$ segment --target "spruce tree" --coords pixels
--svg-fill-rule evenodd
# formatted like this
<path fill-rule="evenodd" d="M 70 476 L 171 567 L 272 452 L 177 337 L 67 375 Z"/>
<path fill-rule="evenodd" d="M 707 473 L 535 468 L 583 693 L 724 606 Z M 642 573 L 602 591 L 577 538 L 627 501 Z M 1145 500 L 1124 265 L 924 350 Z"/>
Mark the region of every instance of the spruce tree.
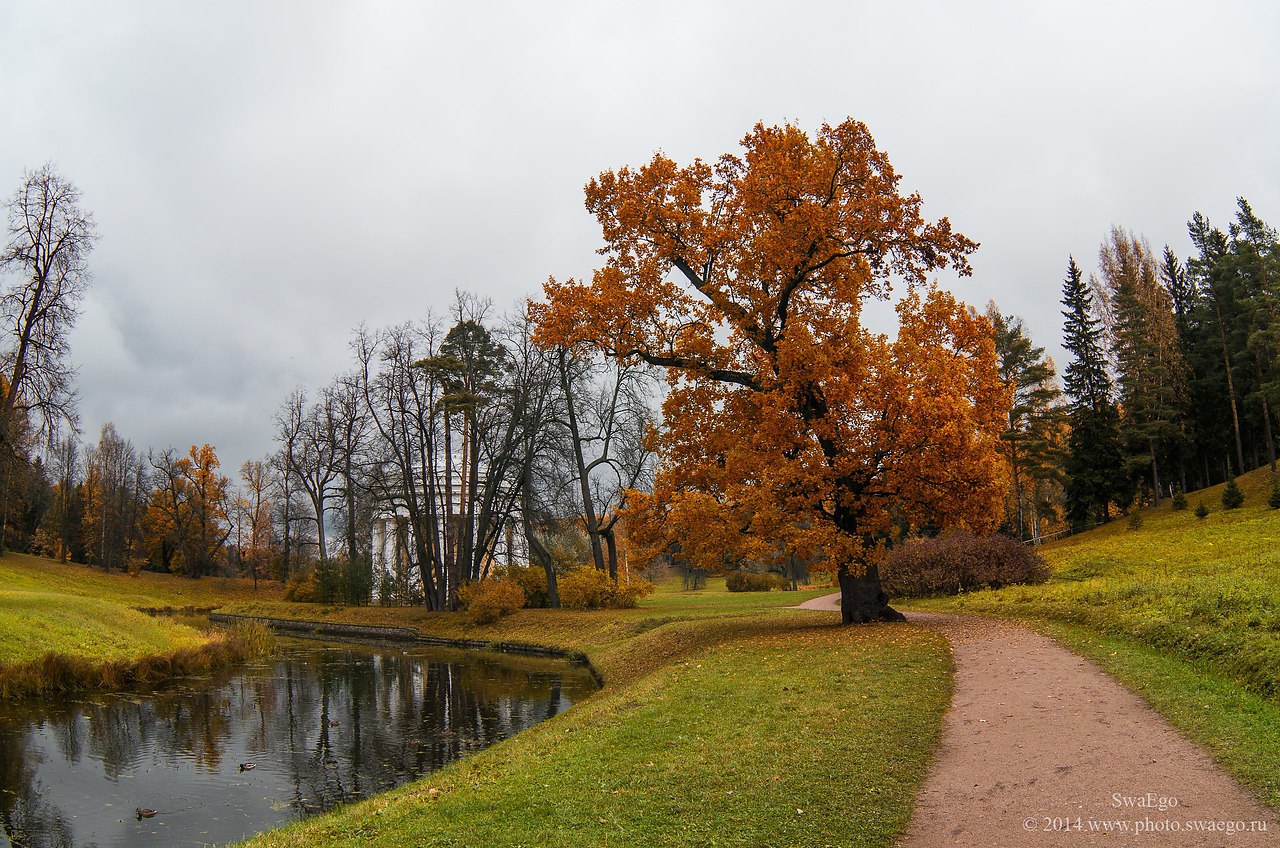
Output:
<path fill-rule="evenodd" d="M 1225 509 L 1234 509 L 1240 507 L 1244 501 L 1244 497 L 1243 493 L 1239 487 L 1235 478 L 1233 476 L 1228 482 L 1222 493 L 1221 501 Z"/>
<path fill-rule="evenodd" d="M 1112 397 L 1112 384 L 1107 372 L 1102 325 L 1095 313 L 1092 293 L 1072 256 L 1063 285 L 1064 347 L 1073 357 L 1064 372 L 1065 392 L 1069 399 L 1070 436 L 1064 469 L 1067 475 L 1066 502 L 1069 516 L 1074 524 L 1107 520 L 1110 503 L 1126 505 L 1133 496 L 1124 469 L 1124 456 L 1119 433 L 1119 415 Z"/>
<path fill-rule="evenodd" d="M 1183 367 L 1184 395 L 1177 443 L 1176 460 L 1178 465 L 1181 491 L 1185 492 L 1188 487 L 1188 463 L 1194 456 L 1194 446 L 1196 442 L 1197 422 L 1194 414 L 1193 389 L 1194 374 L 1192 360 L 1193 325 L 1192 316 L 1199 294 L 1196 287 L 1172 249 L 1167 244 L 1164 248 L 1159 270 L 1161 283 L 1172 305 L 1179 352 Z"/>
<path fill-rule="evenodd" d="M 1275 229 L 1263 222 L 1244 198 L 1238 198 L 1236 221 L 1231 225 L 1227 260 L 1238 310 L 1231 338 L 1245 372 L 1242 395 L 1248 413 L 1252 415 L 1253 431 L 1265 444 L 1272 474 L 1276 473 L 1276 447 L 1273 431 L 1273 409 L 1271 400 L 1280 388 L 1280 371 L 1277 367 L 1277 359 L 1280 354 L 1280 240 Z"/>
<path fill-rule="evenodd" d="M 1196 211 L 1188 225 L 1189 235 L 1199 254 L 1188 262 L 1188 274 L 1194 279 L 1200 295 L 1194 319 L 1197 326 L 1195 376 L 1197 385 L 1191 391 L 1200 419 L 1201 450 L 1206 459 L 1215 455 L 1225 437 L 1234 443 L 1234 470 L 1227 475 L 1244 472 L 1244 456 L 1238 385 L 1238 352 L 1233 350 L 1232 328 L 1238 325 L 1238 309 L 1228 255 L 1229 243 L 1225 234 L 1213 226 L 1205 216 Z"/>

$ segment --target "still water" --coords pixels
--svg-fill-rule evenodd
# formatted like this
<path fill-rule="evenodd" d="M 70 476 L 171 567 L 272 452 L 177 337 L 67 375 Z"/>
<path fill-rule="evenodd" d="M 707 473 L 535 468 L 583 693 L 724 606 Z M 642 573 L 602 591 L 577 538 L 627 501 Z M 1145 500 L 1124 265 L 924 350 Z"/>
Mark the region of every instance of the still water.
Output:
<path fill-rule="evenodd" d="M 394 649 L 283 640 L 278 656 L 213 676 L 183 680 L 150 692 L 0 704 L 0 846 L 47 847 L 220 845 L 385 790 L 425 774 L 561 712 L 596 688 L 588 672 L 561 662 L 437 649 Z M 153 817 L 139 819 L 136 809 L 157 811 Z"/>

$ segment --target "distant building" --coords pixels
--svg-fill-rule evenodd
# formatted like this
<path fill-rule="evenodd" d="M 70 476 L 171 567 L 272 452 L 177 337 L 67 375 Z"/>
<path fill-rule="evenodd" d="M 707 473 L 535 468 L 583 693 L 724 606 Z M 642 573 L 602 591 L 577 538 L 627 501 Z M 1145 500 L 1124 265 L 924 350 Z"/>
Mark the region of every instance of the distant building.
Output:
<path fill-rule="evenodd" d="M 419 569 L 411 566 L 415 542 L 414 531 L 406 508 L 387 505 L 386 509 L 375 515 L 372 522 L 372 599 L 374 603 L 385 603 L 394 598 L 417 598 L 423 596 L 423 586 Z M 498 538 L 488 562 L 489 566 L 527 565 L 529 561 L 528 549 L 521 525 L 521 514 L 517 511 L 506 517 L 498 531 Z M 456 536 L 461 504 L 455 504 L 448 520 Z"/>

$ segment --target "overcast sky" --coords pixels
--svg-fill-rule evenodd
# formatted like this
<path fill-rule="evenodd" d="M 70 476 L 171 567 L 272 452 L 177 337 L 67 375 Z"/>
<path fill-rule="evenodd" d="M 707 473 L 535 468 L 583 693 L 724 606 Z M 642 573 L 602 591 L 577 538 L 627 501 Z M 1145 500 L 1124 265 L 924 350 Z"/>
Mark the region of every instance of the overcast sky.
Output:
<path fill-rule="evenodd" d="M 73 337 L 86 439 L 108 419 L 142 448 L 212 442 L 228 473 L 271 449 L 271 415 L 293 385 L 318 386 L 349 365 L 348 339 L 357 322 L 386 326 L 446 307 L 455 287 L 486 294 L 501 308 L 539 290 L 545 277 L 589 274 L 600 233 L 583 207 L 582 185 L 602 169 L 644 162 L 659 148 L 681 161 L 730 151 L 755 122 L 863 120 L 932 217 L 944 215 L 980 244 L 972 277 L 953 286 L 963 299 L 1019 314 L 1062 364 L 1058 299 L 1068 253 L 1092 269 L 1102 237 L 1116 223 L 1187 255 L 1186 221 L 1197 208 L 1225 226 L 1240 194 L 1274 225 L 1280 218 L 1280 3 L 863 3 L 859 2 L 423 3 L 318 2 L 112 3 L 5 0 L 0 9 L 0 190 L 9 195 L 26 169 L 50 160 L 81 189 L 102 236 L 90 260 L 95 278 Z"/>

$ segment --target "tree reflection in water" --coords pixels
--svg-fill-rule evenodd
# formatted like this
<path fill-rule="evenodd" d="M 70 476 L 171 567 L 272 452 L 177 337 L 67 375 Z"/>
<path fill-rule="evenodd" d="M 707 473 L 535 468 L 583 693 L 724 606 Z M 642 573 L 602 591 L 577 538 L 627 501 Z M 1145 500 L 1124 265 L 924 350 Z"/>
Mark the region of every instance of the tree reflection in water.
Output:
<path fill-rule="evenodd" d="M 595 688 L 587 671 L 556 662 L 439 650 L 397 650 L 287 642 L 282 657 L 212 677 L 191 679 L 142 695 L 116 695 L 0 705 L 0 825 L 11 846 L 174 845 L 232 841 L 302 815 L 327 810 L 419 777 L 562 711 Z M 154 819 L 136 820 L 132 811 L 139 806 L 160 810 Z M 252 771 L 240 771 L 240 763 L 254 763 Z"/>

